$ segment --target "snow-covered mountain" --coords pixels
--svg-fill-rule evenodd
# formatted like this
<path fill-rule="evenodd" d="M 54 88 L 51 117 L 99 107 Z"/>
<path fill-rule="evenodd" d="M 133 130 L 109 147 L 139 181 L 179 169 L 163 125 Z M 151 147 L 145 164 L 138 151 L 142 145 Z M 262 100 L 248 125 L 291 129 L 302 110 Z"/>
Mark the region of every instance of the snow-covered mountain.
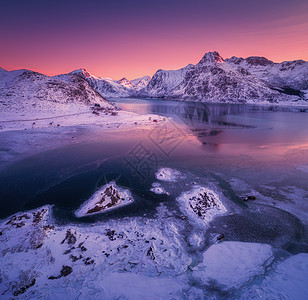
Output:
<path fill-rule="evenodd" d="M 280 63 L 275 63 L 271 61 L 264 57 L 257 57 L 253 56 L 245 59 L 240 57 L 240 58 L 234 56 L 229 59 L 224 60 L 229 64 L 242 67 L 246 69 L 253 75 L 269 84 L 274 87 L 286 88 L 287 87 L 298 90 L 303 90 L 308 89 L 308 62 L 302 61 L 304 60 L 287 61 Z"/>
<path fill-rule="evenodd" d="M 145 94 L 147 96 L 162 97 L 171 95 L 173 91 L 184 79 L 188 71 L 195 67 L 191 64 L 179 70 L 163 70 L 161 69 L 156 72 L 151 79 L 146 87 L 142 91 L 141 89 L 141 94 Z"/>
<path fill-rule="evenodd" d="M 104 97 L 128 97 L 131 93 L 130 89 L 125 86 L 117 81 L 113 80 L 109 78 L 105 78 L 97 77 L 93 75 L 85 69 L 81 68 L 70 73 L 68 74 L 74 74 L 79 76 L 86 80 L 94 89 Z"/>
<path fill-rule="evenodd" d="M 118 83 L 122 85 L 126 88 L 130 90 L 132 94 L 133 94 L 138 91 L 147 86 L 147 85 L 151 79 L 151 77 L 149 76 L 143 76 L 145 77 L 138 78 L 130 81 L 125 78 L 125 77 L 119 80 Z"/>
<path fill-rule="evenodd" d="M 102 105 L 109 105 L 109 102 L 95 90 L 91 86 L 88 82 L 79 76 L 71 74 L 50 77 L 46 75 L 25 69 L 12 71 L 7 71 L 1 68 L 0 73 L 0 106 L 3 110 L 7 109 L 24 111 L 35 110 L 43 110 L 48 107 L 54 107 L 54 110 L 61 105 L 72 106 L 71 104 L 76 103 L 88 105 L 96 103 Z"/>
<path fill-rule="evenodd" d="M 117 82 L 123 86 L 128 89 L 134 89 L 135 87 L 135 86 L 132 82 L 128 80 L 124 77 L 118 81 Z"/>
<path fill-rule="evenodd" d="M 132 80 L 130 82 L 134 84 L 136 90 L 138 91 L 147 86 L 147 85 L 151 79 L 151 77 L 149 76 L 143 76 L 143 77 Z"/>
<path fill-rule="evenodd" d="M 188 98 L 203 101 L 242 101 L 251 100 L 262 101 L 266 100 L 271 101 L 287 100 L 291 98 L 285 94 L 302 95 L 298 90 L 307 88 L 308 84 L 308 63 L 303 61 L 284 62 L 279 64 L 274 63 L 262 57 L 250 57 L 246 59 L 234 57 L 224 60 L 217 51 L 206 53 L 200 61 L 195 65 L 190 65 L 178 70 L 158 70 L 154 75 L 146 87 L 139 92 L 141 96 L 177 98 Z"/>

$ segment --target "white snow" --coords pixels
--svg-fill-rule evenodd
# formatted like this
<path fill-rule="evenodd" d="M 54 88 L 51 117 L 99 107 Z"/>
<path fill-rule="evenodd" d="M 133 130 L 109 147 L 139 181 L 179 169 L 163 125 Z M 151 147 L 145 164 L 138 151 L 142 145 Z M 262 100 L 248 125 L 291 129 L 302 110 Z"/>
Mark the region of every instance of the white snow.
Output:
<path fill-rule="evenodd" d="M 267 266 L 273 261 L 273 255 L 271 247 L 266 244 L 235 242 L 230 242 L 228 241 L 212 245 L 203 255 L 203 262 L 196 266 L 193 270 L 193 277 L 203 285 L 215 285 L 225 290 L 233 288 L 237 289 L 252 279 L 256 276 L 264 274 L 266 265 Z"/>

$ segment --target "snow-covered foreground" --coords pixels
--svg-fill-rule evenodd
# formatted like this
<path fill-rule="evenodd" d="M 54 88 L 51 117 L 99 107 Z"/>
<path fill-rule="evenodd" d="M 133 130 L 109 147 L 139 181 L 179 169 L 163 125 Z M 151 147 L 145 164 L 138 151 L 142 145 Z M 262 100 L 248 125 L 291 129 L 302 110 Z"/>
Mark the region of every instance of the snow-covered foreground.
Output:
<path fill-rule="evenodd" d="M 264 298 L 278 294 L 284 299 L 304 299 L 307 294 L 308 254 L 301 254 L 288 258 L 284 261 L 273 264 L 274 256 L 273 250 L 270 245 L 256 243 L 226 242 L 214 244 L 205 250 L 201 250 L 201 258 L 192 253 L 181 233 L 184 228 L 184 221 L 172 217 L 165 206 L 160 205 L 154 219 L 140 217 L 120 219 L 88 225 L 58 225 L 52 217 L 52 208 L 47 206 L 28 212 L 20 213 L 1 222 L 0 227 L 1 252 L 0 257 L 0 293 L 5 300 L 11 297 L 43 299 L 57 299 L 61 297 L 68 299 L 84 298 L 99 299 L 196 299 L 239 296 L 245 299 L 258 297 L 262 294 Z"/>

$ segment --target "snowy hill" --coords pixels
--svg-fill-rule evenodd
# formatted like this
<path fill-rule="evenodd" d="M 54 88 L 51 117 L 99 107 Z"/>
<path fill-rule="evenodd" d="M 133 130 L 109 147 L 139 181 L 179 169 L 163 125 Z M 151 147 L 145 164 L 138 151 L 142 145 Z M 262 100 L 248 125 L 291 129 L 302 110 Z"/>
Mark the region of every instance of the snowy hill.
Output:
<path fill-rule="evenodd" d="M 7 71 L 1 68 L 0 73 L 0 106 L 2 112 L 8 111 L 13 112 L 15 111 L 36 112 L 64 110 L 68 110 L 73 108 L 74 104 L 79 104 L 83 106 L 88 106 L 96 103 L 101 105 L 110 106 L 109 102 L 94 90 L 87 81 L 76 75 L 62 75 L 51 77 L 43 74 L 28 70 L 23 70 Z"/>
<path fill-rule="evenodd" d="M 79 76 L 86 80 L 98 93 L 104 97 L 128 97 L 130 94 L 130 89 L 125 86 L 117 81 L 107 78 L 96 77 L 86 70 L 84 69 L 80 69 L 73 71 L 68 74 L 74 74 Z"/>
<path fill-rule="evenodd" d="M 274 63 L 262 57 L 250 57 L 246 59 L 234 57 L 224 60 L 217 51 L 206 53 L 200 61 L 195 65 L 189 65 L 184 68 L 177 70 L 158 70 L 154 75 L 146 87 L 139 92 L 141 96 L 177 98 L 187 98 L 202 101 L 248 101 L 252 102 L 267 101 L 275 102 L 280 101 L 288 101 L 303 95 L 298 89 L 306 89 L 308 84 L 308 63 L 303 61 L 284 62 L 279 64 Z"/>

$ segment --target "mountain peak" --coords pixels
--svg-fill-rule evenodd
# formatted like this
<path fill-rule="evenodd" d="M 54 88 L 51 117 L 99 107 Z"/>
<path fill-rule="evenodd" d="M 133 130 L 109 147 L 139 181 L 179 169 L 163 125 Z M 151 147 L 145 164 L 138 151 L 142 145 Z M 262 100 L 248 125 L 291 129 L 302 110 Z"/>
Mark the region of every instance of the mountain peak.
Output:
<path fill-rule="evenodd" d="M 84 68 L 80 68 L 78 69 L 73 71 L 68 74 L 82 75 L 84 77 L 92 77 L 92 74 L 89 72 Z"/>
<path fill-rule="evenodd" d="M 212 51 L 214 52 L 207 52 L 200 61 L 199 64 L 210 63 L 219 63 L 224 62 L 224 60 L 217 51 Z"/>
<path fill-rule="evenodd" d="M 128 82 L 128 80 L 124 77 L 122 78 L 119 80 L 118 79 L 118 83 L 124 82 Z"/>
<path fill-rule="evenodd" d="M 257 66 L 258 65 L 265 66 L 274 64 L 273 61 L 271 61 L 264 57 L 254 56 L 250 56 L 245 59 L 248 64 Z"/>
<path fill-rule="evenodd" d="M 130 89 L 134 88 L 134 85 L 131 81 L 127 80 L 124 76 L 123 78 L 117 81 L 117 82 L 126 88 Z"/>

